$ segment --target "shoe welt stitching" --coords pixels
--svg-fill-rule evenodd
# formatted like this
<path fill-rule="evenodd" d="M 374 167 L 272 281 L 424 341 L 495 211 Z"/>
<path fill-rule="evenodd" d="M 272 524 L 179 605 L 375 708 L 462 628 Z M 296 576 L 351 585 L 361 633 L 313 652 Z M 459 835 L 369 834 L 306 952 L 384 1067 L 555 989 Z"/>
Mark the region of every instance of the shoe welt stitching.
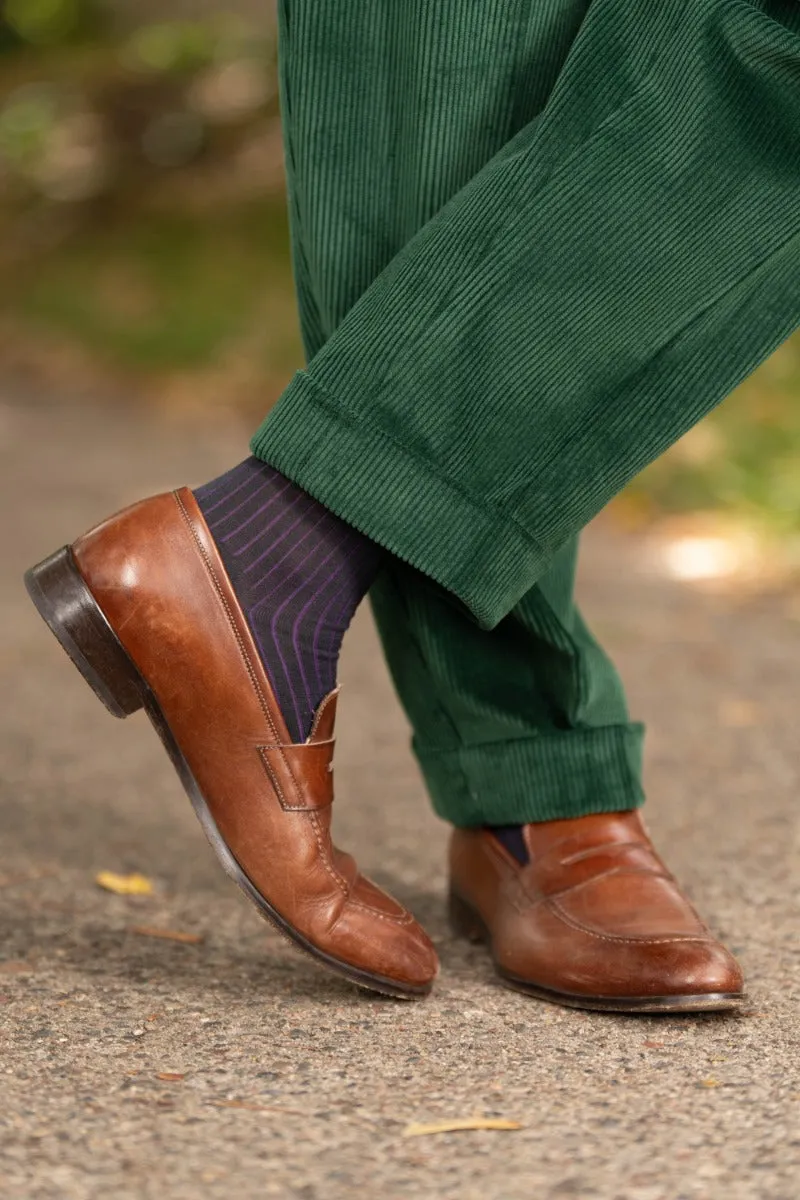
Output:
<path fill-rule="evenodd" d="M 397 917 L 384 913 L 372 906 L 352 898 L 352 888 L 332 863 L 324 845 L 316 812 L 309 812 L 309 816 L 315 835 L 323 864 L 342 890 L 349 905 L 370 913 L 380 919 L 390 921 L 396 924 L 411 924 L 414 920 L 413 915 L 405 909 L 401 909 L 401 916 Z M 331 932 L 335 929 L 344 911 L 344 906 L 331 927 Z"/>
<path fill-rule="evenodd" d="M 373 906 L 348 898 L 348 903 L 350 907 L 359 909 L 369 913 L 379 919 L 390 922 L 397 925 L 407 925 L 412 923 L 415 919 L 411 913 L 405 910 L 402 911 L 400 916 L 395 916 L 391 914 L 383 912 Z"/>
<path fill-rule="evenodd" d="M 310 811 L 309 817 L 317 842 L 321 860 L 325 868 L 335 881 L 346 897 L 350 894 L 350 886 L 332 862 L 322 839 L 319 821 L 316 812 Z"/>
<path fill-rule="evenodd" d="M 680 942 L 713 943 L 714 939 L 710 936 L 692 935 L 676 935 L 668 937 L 653 938 L 606 934 L 595 931 L 569 916 L 562 908 L 555 899 L 548 898 L 546 903 L 564 923 L 577 931 L 598 939 L 611 942 L 644 945 L 655 945 L 675 943 Z"/>

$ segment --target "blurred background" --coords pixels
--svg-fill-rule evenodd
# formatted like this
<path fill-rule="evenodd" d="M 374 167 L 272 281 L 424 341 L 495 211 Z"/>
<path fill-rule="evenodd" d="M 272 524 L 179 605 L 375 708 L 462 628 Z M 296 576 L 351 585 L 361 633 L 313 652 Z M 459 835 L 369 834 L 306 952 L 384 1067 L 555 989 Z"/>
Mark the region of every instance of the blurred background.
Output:
<path fill-rule="evenodd" d="M 223 4 L 197 0 L 0 0 L 0 369 L 60 382 L 66 403 L 78 392 L 104 389 L 134 401 L 185 407 L 251 409 L 255 415 L 281 390 L 300 358 L 287 242 L 281 138 L 276 90 L 274 4 L 269 0 L 237 0 Z"/>
<path fill-rule="evenodd" d="M 301 361 L 289 259 L 277 87 L 274 0 L 0 0 L 0 373 L 58 388 L 65 405 L 86 393 L 195 415 L 235 411 L 247 420 L 259 418 Z M 765 552 L 771 572 L 800 564 L 797 518 L 800 500 L 800 339 L 783 347 L 721 410 L 642 476 L 614 508 L 630 527 L 662 525 L 684 549 L 673 554 L 673 572 L 688 577 L 763 573 Z"/>
<path fill-rule="evenodd" d="M 346 641 L 342 673 L 346 697 L 337 726 L 337 840 L 426 923 L 442 953 L 444 972 L 431 1000 L 402 1010 L 321 973 L 267 928 L 223 876 L 146 720 L 111 721 L 44 628 L 20 584 L 24 569 L 135 497 L 213 478 L 245 454 L 248 433 L 302 362 L 290 265 L 277 89 L 273 0 L 0 0 L 0 511 L 4 516 L 0 608 L 0 1049 L 3 1071 L 1 1194 L 79 1200 L 282 1198 L 349 1200 L 355 1193 L 461 1200 L 477 1197 L 784 1198 L 797 1196 L 797 1017 L 800 963 L 797 697 L 800 668 L 800 339 L 787 344 L 731 399 L 632 485 L 585 537 L 579 594 L 590 622 L 620 668 L 635 716 L 646 721 L 648 813 L 658 844 L 712 926 L 743 960 L 753 1005 L 733 1022 L 713 1015 L 629 1020 L 542 1005 L 497 987 L 484 951 L 452 939 L 445 924 L 445 828 L 430 811 L 366 609 Z M 480 1114 L 521 1121 L 519 1132 L 404 1139 L 406 1124 Z M 145 875 L 152 894 L 118 895 L 96 885 L 98 872 Z"/>

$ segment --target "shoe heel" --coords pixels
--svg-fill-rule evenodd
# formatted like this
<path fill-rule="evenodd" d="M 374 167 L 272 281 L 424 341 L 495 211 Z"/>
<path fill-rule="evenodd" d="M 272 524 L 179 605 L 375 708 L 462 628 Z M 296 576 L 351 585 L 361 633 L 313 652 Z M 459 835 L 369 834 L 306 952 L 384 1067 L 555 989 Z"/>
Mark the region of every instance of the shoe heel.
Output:
<path fill-rule="evenodd" d="M 24 578 L 26 588 L 34 605 L 82 676 L 112 715 L 122 719 L 142 708 L 146 684 L 112 629 L 77 568 L 71 549 L 64 547 L 27 571 Z"/>
<path fill-rule="evenodd" d="M 457 936 L 465 938 L 473 943 L 486 942 L 488 935 L 487 930 L 480 916 L 459 896 L 451 890 L 448 899 L 448 918 L 452 930 Z"/>

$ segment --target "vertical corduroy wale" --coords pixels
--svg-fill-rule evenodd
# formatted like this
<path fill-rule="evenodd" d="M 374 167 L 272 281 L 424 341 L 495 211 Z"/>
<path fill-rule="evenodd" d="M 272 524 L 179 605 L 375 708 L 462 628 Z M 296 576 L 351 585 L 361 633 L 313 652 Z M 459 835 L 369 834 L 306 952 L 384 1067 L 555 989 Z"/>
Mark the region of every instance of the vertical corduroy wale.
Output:
<path fill-rule="evenodd" d="M 318 5 L 311 0 L 285 0 L 281 7 L 281 80 L 296 275 L 307 361 L 253 439 L 253 450 L 402 561 L 373 593 L 387 654 L 414 727 L 417 750 L 439 811 L 462 824 L 540 819 L 639 802 L 639 728 L 629 725 L 617 676 L 575 611 L 569 587 L 578 531 L 622 485 L 701 417 L 800 323 L 800 6 L 783 0 L 498 0 Z M 434 591 L 434 580 L 472 613 L 483 631 Z"/>

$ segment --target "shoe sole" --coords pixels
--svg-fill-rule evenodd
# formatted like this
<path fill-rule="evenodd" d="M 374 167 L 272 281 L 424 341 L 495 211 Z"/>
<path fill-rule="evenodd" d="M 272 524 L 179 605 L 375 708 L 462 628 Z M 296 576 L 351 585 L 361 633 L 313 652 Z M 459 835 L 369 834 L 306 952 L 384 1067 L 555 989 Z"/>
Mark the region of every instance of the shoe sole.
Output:
<path fill-rule="evenodd" d="M 498 976 L 507 987 L 546 1002 L 584 1010 L 632 1014 L 641 1013 L 645 1014 L 735 1011 L 744 1005 L 747 997 L 742 993 L 713 993 L 666 996 L 621 997 L 609 996 L 584 996 L 552 989 L 515 976 L 507 972 L 493 959 L 495 970 Z M 479 913 L 457 893 L 451 890 L 449 897 L 449 919 L 453 932 L 474 944 L 486 944 L 491 949 L 491 933 Z"/>
<path fill-rule="evenodd" d="M 91 689 L 114 717 L 124 718 L 144 708 L 176 770 L 208 840 L 225 872 L 254 904 L 261 916 L 289 941 L 331 971 L 361 987 L 399 999 L 417 999 L 430 993 L 432 984 L 417 986 L 399 984 L 394 980 L 359 969 L 316 947 L 270 904 L 246 875 L 221 835 L 207 803 L 153 692 L 120 642 L 79 571 L 70 547 L 66 546 L 27 571 L 24 577 L 25 587 L 38 612 Z"/>

